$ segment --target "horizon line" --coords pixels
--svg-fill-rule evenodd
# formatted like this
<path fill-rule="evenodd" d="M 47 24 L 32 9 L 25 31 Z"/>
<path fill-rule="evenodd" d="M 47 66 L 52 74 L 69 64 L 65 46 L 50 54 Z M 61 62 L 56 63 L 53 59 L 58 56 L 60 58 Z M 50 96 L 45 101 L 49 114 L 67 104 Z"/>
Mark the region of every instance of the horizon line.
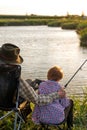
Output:
<path fill-rule="evenodd" d="M 49 15 L 41 14 L 43 15 L 39 14 L 29 14 L 25 13 L 27 14 L 0 14 L 1 17 L 1 15 L 8 16 L 57 16 L 55 17 L 67 16 L 67 15 L 70 16 L 82 16 L 82 14 L 81 15 L 77 14 L 72 14 L 60 15 Z M 87 16 L 87 15 L 85 15 L 83 14 L 85 16 Z"/>

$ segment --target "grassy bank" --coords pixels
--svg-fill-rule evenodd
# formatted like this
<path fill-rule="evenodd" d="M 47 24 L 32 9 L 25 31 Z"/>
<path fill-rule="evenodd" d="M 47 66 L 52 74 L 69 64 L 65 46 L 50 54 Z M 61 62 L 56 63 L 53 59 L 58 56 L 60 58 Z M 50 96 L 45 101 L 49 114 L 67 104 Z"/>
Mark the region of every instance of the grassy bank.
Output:
<path fill-rule="evenodd" d="M 84 95 L 83 100 L 78 98 L 78 99 L 75 97 L 70 97 L 73 99 L 74 103 L 74 122 L 73 129 L 71 130 L 87 130 L 87 95 Z M 14 116 L 13 115 L 7 118 L 5 119 L 7 120 L 0 121 L 0 130 L 6 130 L 4 129 L 9 130 L 13 130 L 13 118 Z M 32 121 L 31 119 L 31 115 L 29 115 L 27 119 L 27 122 L 22 124 L 22 130 L 38 130 L 40 126 L 35 125 Z M 50 130 L 55 130 L 55 127 L 51 127 Z M 0 115 L 1 115 L 3 114 L 0 110 Z"/>
<path fill-rule="evenodd" d="M 34 15 L 26 16 L 28 15 L 22 16 L 18 15 L 20 16 L 12 15 L 0 15 L 0 26 L 18 26 L 25 25 L 23 26 L 36 25 L 46 25 L 50 22 L 54 20 L 57 20 L 61 18 L 62 20 L 62 15 L 61 17 L 55 16 L 40 16 Z"/>
<path fill-rule="evenodd" d="M 72 22 L 76 23 L 74 22 L 83 20 L 83 17 L 79 16 L 73 16 L 75 15 L 69 16 L 45 16 L 31 15 L 20 16 L 19 14 L 19 16 L 15 15 L 0 15 L 0 26 L 13 26 L 17 25 L 15 26 L 19 25 L 17 26 L 21 25 L 19 26 L 24 25 L 29 25 L 27 26 L 32 25 L 44 25 L 53 26 L 57 26 L 55 27 L 60 26 L 61 28 L 61 24 L 66 23 L 64 22 L 68 23 L 66 22 L 70 23 Z"/>

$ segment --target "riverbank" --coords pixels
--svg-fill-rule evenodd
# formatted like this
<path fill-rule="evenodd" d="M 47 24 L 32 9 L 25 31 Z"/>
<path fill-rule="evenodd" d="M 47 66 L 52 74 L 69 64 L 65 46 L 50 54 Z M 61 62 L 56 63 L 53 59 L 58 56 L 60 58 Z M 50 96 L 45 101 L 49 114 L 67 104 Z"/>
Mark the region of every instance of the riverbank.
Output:
<path fill-rule="evenodd" d="M 70 29 L 76 29 L 76 26 L 79 21 L 84 20 L 83 17 L 83 16 L 76 15 L 60 16 L 46 16 L 30 15 L 17 15 L 19 16 L 15 15 L 0 15 L 0 26 L 28 26 L 33 25 L 31 26 L 41 25 L 45 25 L 55 27 L 61 27 L 63 23 L 69 22 L 67 23 L 73 23 L 74 21 L 74 26 L 68 26 L 70 27 L 66 29 L 72 28 Z"/>
<path fill-rule="evenodd" d="M 87 47 L 87 41 L 86 43 L 87 39 L 87 17 L 83 15 L 81 16 L 75 15 L 59 16 L 41 16 L 33 15 L 27 16 L 29 15 L 23 16 L 15 16 L 5 15 L 1 15 L 0 18 L 0 26 L 40 26 L 44 25 L 52 27 L 62 27 L 60 28 L 64 29 L 76 30 L 77 33 L 80 37 L 80 45 L 83 46 Z"/>

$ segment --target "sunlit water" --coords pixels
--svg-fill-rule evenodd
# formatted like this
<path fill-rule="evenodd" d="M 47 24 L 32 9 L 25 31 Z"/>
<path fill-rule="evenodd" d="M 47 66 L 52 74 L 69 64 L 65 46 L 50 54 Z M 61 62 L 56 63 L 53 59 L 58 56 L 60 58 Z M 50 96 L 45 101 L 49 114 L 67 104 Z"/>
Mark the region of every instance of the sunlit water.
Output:
<path fill-rule="evenodd" d="M 49 68 L 55 65 L 58 65 L 62 67 L 64 71 L 64 77 L 61 81 L 61 84 L 64 85 L 68 82 L 73 75 L 78 69 L 81 65 L 87 58 L 87 48 L 84 48 L 80 47 L 80 43 L 79 38 L 75 31 L 69 30 L 63 30 L 60 28 L 55 28 L 44 26 L 25 26 L 19 27 L 0 27 L 0 47 L 3 43 L 7 43 L 7 42 L 15 44 L 19 46 L 21 50 L 21 55 L 24 59 L 24 63 L 20 66 L 22 66 L 22 77 L 24 77 L 24 79 L 30 78 L 33 79 L 37 78 L 42 79 L 46 79 L 46 75 Z M 69 93 L 79 94 L 83 92 L 83 89 L 86 85 L 87 88 L 87 63 L 85 63 L 81 70 L 78 71 L 78 72 L 68 85 L 66 89 Z"/>

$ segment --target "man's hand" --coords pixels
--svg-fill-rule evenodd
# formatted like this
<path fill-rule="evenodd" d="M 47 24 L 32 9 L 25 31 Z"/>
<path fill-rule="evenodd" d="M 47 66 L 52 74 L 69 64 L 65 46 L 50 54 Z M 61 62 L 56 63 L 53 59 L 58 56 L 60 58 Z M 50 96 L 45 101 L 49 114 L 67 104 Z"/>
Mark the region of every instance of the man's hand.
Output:
<path fill-rule="evenodd" d="M 58 92 L 59 97 L 62 98 L 66 97 L 66 93 L 64 89 L 60 89 Z"/>

